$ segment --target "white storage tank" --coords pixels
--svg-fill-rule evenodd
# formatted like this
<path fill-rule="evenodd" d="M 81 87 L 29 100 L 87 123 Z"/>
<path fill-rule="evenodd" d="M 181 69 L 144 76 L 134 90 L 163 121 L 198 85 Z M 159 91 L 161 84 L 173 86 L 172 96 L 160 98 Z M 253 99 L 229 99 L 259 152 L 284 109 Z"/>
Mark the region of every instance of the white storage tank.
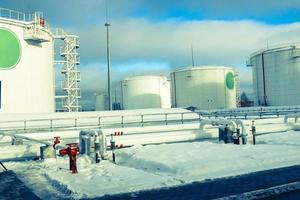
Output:
<path fill-rule="evenodd" d="M 97 111 L 101 111 L 108 110 L 108 97 L 106 93 L 100 93 L 100 94 L 96 96 L 95 109 Z"/>
<path fill-rule="evenodd" d="M 195 107 L 198 109 L 212 109 L 233 108 L 237 108 L 237 100 L 238 77 L 237 73 L 232 67 L 216 66 L 201 66 L 197 67 L 189 67 L 175 71 L 171 75 L 172 101 L 172 107 Z"/>
<path fill-rule="evenodd" d="M 38 113 L 55 112 L 55 101 L 53 55 L 53 36 L 48 27 L 47 29 L 44 19 L 38 14 L 28 16 L 22 13 L 5 9 L 1 9 L 0 22 L 0 113 Z"/>
<path fill-rule="evenodd" d="M 129 77 L 122 80 L 121 83 L 122 99 L 123 109 L 134 109 L 155 108 L 171 108 L 170 89 L 170 84 L 165 76 L 136 76 L 134 77 Z"/>
<path fill-rule="evenodd" d="M 277 106 L 300 105 L 300 44 L 292 44 L 290 45 L 284 45 L 261 50 L 252 54 L 249 59 L 247 65 L 252 67 L 253 79 L 253 86 L 255 101 L 255 105 L 260 106 Z"/>

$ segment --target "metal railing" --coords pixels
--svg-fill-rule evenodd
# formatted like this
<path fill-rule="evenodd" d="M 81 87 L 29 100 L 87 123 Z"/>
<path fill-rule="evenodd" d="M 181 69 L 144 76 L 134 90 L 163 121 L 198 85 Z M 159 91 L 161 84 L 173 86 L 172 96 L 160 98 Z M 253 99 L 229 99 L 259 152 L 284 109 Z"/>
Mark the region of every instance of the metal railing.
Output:
<path fill-rule="evenodd" d="M 201 116 L 196 113 L 188 112 L 182 112 L 180 113 L 168 113 L 131 115 L 109 116 L 92 116 L 82 117 L 60 118 L 35 119 L 27 120 L 16 120 L 0 121 L 0 132 L 28 133 L 39 132 L 48 132 L 70 130 L 79 130 L 85 128 L 121 128 L 139 126 L 159 125 L 163 125 L 182 124 L 190 122 L 197 122 L 201 120 Z"/>
<path fill-rule="evenodd" d="M 4 8 L 0 8 L 0 17 L 3 18 L 11 19 L 16 20 L 23 21 L 25 22 L 32 21 L 32 16 L 31 14 L 27 14 L 13 10 L 8 9 Z"/>
<path fill-rule="evenodd" d="M 4 8 L 0 8 L 0 18 L 2 18 L 14 20 L 26 22 L 32 22 L 35 24 L 39 24 L 40 17 L 44 18 L 43 17 L 43 14 L 40 12 L 28 13 L 24 13 L 17 11 L 9 9 Z M 44 21 L 44 23 L 43 27 L 48 30 L 51 30 L 51 28 L 47 21 Z"/>
<path fill-rule="evenodd" d="M 208 117 L 223 117 L 238 118 L 242 118 L 246 119 L 249 117 L 256 117 L 261 119 L 265 116 L 277 116 L 277 117 L 288 114 L 295 113 L 299 113 L 300 111 L 300 106 L 276 106 L 272 107 L 257 107 L 241 108 L 229 109 L 209 110 L 201 110 L 197 111 L 200 115 Z"/>

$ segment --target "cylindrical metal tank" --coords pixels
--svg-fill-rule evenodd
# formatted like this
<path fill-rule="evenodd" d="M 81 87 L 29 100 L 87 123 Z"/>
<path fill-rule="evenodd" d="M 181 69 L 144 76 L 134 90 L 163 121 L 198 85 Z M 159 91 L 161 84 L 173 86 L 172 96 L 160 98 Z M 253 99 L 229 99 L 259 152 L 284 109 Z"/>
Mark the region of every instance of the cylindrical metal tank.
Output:
<path fill-rule="evenodd" d="M 136 76 L 134 77 L 129 77 L 122 80 L 121 83 L 122 99 L 123 109 L 134 109 L 155 108 L 171 108 L 170 89 L 170 84 L 166 77 L 162 76 Z"/>
<path fill-rule="evenodd" d="M 97 111 L 101 111 L 108 110 L 108 97 L 106 93 L 102 93 L 96 96 L 95 109 Z"/>
<path fill-rule="evenodd" d="M 294 44 L 289 45 L 284 45 L 261 50 L 252 54 L 249 59 L 247 65 L 252 67 L 253 81 L 253 86 L 255 101 L 255 105 L 260 106 L 275 106 L 296 105 L 300 105 L 300 45 Z"/>
<path fill-rule="evenodd" d="M 198 109 L 214 109 L 229 108 L 233 108 L 237 107 L 237 99 L 238 77 L 236 72 L 233 68 L 220 66 L 200 66 L 198 67 L 189 67 L 175 71 L 171 73 L 172 104 L 172 107 L 195 107 Z"/>
<path fill-rule="evenodd" d="M 28 16 L 22 13 L 5 9 L 1 9 L 0 22 L 0 113 L 38 113 L 55 112 L 55 102 L 53 54 L 53 37 L 50 29 L 45 26 L 44 18 L 40 18 L 36 15 Z"/>

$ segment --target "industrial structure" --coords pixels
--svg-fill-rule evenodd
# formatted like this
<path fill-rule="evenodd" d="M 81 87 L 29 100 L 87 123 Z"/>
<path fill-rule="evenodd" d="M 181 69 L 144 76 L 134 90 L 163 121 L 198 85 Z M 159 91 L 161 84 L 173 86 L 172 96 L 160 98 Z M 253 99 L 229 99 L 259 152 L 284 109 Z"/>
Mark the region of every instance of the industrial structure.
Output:
<path fill-rule="evenodd" d="M 81 97 L 81 91 L 78 84 L 81 80 L 80 76 L 80 72 L 78 71 L 77 67 L 80 63 L 80 59 L 79 54 L 77 50 L 79 47 L 79 37 L 74 35 L 69 34 L 62 29 L 55 29 L 54 38 L 64 41 L 64 46 L 60 50 L 60 54 L 63 59 L 59 61 L 54 61 L 58 64 L 63 64 L 61 73 L 64 75 L 64 79 L 62 83 L 62 88 L 66 95 L 61 97 L 62 99 L 62 106 L 64 111 L 71 112 L 77 112 L 80 110 L 79 101 L 78 101 Z"/>
<path fill-rule="evenodd" d="M 256 52 L 251 55 L 247 63 L 248 66 L 252 67 L 253 81 L 253 86 L 255 101 L 255 105 L 260 106 L 280 106 L 299 105 L 300 99 L 300 53 L 300 44 L 291 44 L 289 45 L 283 45 L 277 46 L 270 48 L 263 49 Z"/>
<path fill-rule="evenodd" d="M 38 12 L 31 14 L 27 14 L 7 9 L 0 8 L 0 94 L 0 113 L 47 113 L 55 111 L 55 84 L 54 61 L 54 39 L 58 38 L 63 40 L 65 45 L 61 50 L 61 54 L 65 59 L 59 63 L 64 63 L 63 73 L 66 73 L 63 88 L 66 92 L 65 96 L 61 97 L 64 101 L 64 105 L 65 111 L 78 111 L 78 99 L 80 95 L 78 87 L 79 74 L 75 65 L 79 64 L 76 49 L 78 46 L 78 37 L 70 35 L 62 31 L 52 31 L 44 18 L 42 13 Z"/>
<path fill-rule="evenodd" d="M 101 93 L 95 96 L 95 110 L 97 111 L 101 111 L 108 110 L 109 108 L 108 99 L 108 95 L 105 93 Z"/>
<path fill-rule="evenodd" d="M 233 68 L 221 66 L 201 66 L 199 67 L 189 67 L 175 71 L 171 73 L 172 107 L 194 107 L 198 109 L 210 109 L 231 108 L 235 108 L 239 103 L 239 81 L 238 74 Z"/>
<path fill-rule="evenodd" d="M 122 99 L 123 109 L 132 109 L 153 108 L 171 108 L 170 89 L 170 84 L 165 76 L 136 76 L 134 77 L 129 77 L 122 80 L 121 83 Z"/>
<path fill-rule="evenodd" d="M 4 9 L 1 9 L 0 24 L 0 71 L 1 93 L 0 97 L 1 101 L 1 106 L 0 113 L 36 113 L 55 112 L 55 92 L 54 87 L 53 50 L 53 36 L 49 27 L 44 20 L 40 12 L 29 16 L 22 13 Z"/>

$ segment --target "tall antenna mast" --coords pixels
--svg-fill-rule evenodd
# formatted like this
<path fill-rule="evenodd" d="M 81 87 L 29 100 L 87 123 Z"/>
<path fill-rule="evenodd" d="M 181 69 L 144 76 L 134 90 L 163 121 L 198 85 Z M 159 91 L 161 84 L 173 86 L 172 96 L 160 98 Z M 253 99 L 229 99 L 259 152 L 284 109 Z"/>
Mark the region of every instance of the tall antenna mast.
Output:
<path fill-rule="evenodd" d="M 191 44 L 191 49 L 192 63 L 193 68 L 195 66 L 194 59 L 194 55 L 193 46 Z"/>
<path fill-rule="evenodd" d="M 109 33 L 109 28 L 111 25 L 108 21 L 108 8 L 107 1 L 105 1 L 106 7 L 106 21 L 105 25 L 106 29 L 107 51 L 107 78 L 108 84 L 107 82 L 108 88 L 108 98 L 109 110 L 112 110 L 111 97 L 111 89 L 110 72 L 111 65 L 110 56 L 110 50 Z"/>

